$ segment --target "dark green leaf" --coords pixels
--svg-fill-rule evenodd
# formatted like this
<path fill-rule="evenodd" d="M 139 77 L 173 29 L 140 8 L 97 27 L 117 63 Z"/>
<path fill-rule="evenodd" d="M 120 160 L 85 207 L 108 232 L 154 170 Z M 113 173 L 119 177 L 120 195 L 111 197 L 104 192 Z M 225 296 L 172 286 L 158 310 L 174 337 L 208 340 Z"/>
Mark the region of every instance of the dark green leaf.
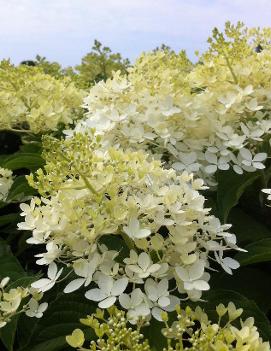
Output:
<path fill-rule="evenodd" d="M 260 240 L 264 238 L 271 238 L 271 230 L 266 226 L 252 217 L 252 216 L 247 214 L 244 211 L 237 207 L 235 207 L 230 213 L 228 220 L 233 226 L 231 231 L 237 235 L 237 241 L 239 245 L 244 242 L 246 243 L 252 242 L 256 240 Z"/>
<path fill-rule="evenodd" d="M 7 224 L 17 222 L 17 221 L 19 218 L 19 214 L 17 213 L 9 213 L 9 214 L 1 216 L 0 217 L 0 226 L 3 226 Z"/>
<path fill-rule="evenodd" d="M 22 276 L 26 276 L 26 274 L 23 269 L 16 257 L 13 255 L 9 247 L 4 241 L 0 241 L 0 277 L 4 277 L 9 276 L 12 282 L 13 281 L 14 281 L 22 277 Z"/>
<path fill-rule="evenodd" d="M 247 187 L 253 183 L 256 179 L 260 177 L 260 172 L 249 173 L 245 172 L 242 176 L 237 174 L 232 170 L 229 171 L 222 171 L 218 172 L 217 180 L 218 184 L 217 191 L 217 207 L 219 216 L 223 223 L 227 222 L 227 220 L 230 210 L 237 204 L 239 199 Z"/>
<path fill-rule="evenodd" d="M 31 170 L 34 170 L 44 165 L 44 161 L 42 157 L 37 153 L 27 153 L 17 152 L 6 158 L 1 162 L 0 166 L 4 168 L 7 168 L 11 170 L 15 170 L 19 169 L 24 168 Z"/>
<path fill-rule="evenodd" d="M 18 260 L 13 255 L 9 247 L 2 241 L 0 241 L 0 279 L 7 276 L 11 278 L 11 282 L 17 279 L 22 279 L 22 277 L 26 275 Z M 1 329 L 0 333 L 0 337 L 2 342 L 9 351 L 13 351 L 13 346 L 16 332 L 18 317 L 14 317 L 12 321 L 8 323 L 5 327 Z M 19 285 L 14 285 L 17 286 Z"/>
<path fill-rule="evenodd" d="M 17 202 L 24 201 L 24 197 L 25 198 L 29 196 L 32 196 L 36 194 L 36 190 L 29 186 L 29 185 L 25 177 L 26 176 L 18 176 L 17 178 L 16 176 L 14 183 L 13 183 L 8 195 L 7 200 L 8 201 L 15 201 Z"/>
<path fill-rule="evenodd" d="M 20 147 L 20 152 L 27 153 L 35 153 L 40 154 L 42 149 L 41 143 L 39 142 L 33 142 L 33 141 L 30 143 L 22 144 Z"/>
<path fill-rule="evenodd" d="M 12 320 L 3 328 L 1 328 L 0 333 L 0 338 L 2 342 L 5 346 L 8 351 L 14 351 L 14 344 L 16 333 L 17 325 L 19 317 L 20 316 L 16 316 L 12 318 Z"/>
<path fill-rule="evenodd" d="M 67 350 L 69 349 L 65 339 L 66 335 L 71 334 L 74 329 L 78 328 L 85 329 L 85 326 L 79 322 L 80 318 L 83 318 L 90 314 L 96 309 L 96 305 L 86 299 L 82 291 L 78 291 L 78 292 L 71 294 L 60 293 L 56 299 L 49 303 L 48 309 L 44 314 L 43 318 L 36 320 L 23 316 L 20 320 L 18 329 L 19 351 L 48 351 Z"/>
<path fill-rule="evenodd" d="M 235 257 L 235 259 L 239 261 L 239 263 L 243 266 L 257 263 L 262 262 L 271 261 L 271 239 L 267 238 L 269 239 L 263 239 L 249 244 L 244 248 L 249 252 L 239 252 Z"/>
<path fill-rule="evenodd" d="M 230 289 L 245 296 L 249 299 L 254 300 L 264 313 L 268 313 L 271 309 L 271 301 L 270 297 L 271 285 L 270 273 L 268 269 L 265 271 L 261 269 L 250 266 L 248 267 L 241 267 L 235 271 L 232 276 L 224 272 L 212 274 L 211 282 L 210 284 L 212 289 L 228 289 L 230 286 Z"/>

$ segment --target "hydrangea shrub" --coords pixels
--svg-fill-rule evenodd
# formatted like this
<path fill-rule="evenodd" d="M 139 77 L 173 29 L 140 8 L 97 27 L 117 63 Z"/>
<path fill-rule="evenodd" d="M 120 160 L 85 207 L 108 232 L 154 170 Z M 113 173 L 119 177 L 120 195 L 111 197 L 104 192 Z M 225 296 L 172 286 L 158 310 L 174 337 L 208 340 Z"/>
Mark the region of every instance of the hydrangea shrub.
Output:
<path fill-rule="evenodd" d="M 224 32 L 214 29 L 207 51 L 199 55 L 199 61 L 195 64 L 188 59 L 184 51 L 177 53 L 164 46 L 149 53 L 143 53 L 132 66 L 97 43 L 98 51 L 87 59 L 85 68 L 88 73 L 93 59 L 99 65 L 103 54 L 111 63 L 103 74 L 93 72 L 100 80 L 94 85 L 86 78 L 85 84 L 79 84 L 71 67 L 66 71 L 42 58 L 39 67 L 14 66 L 5 60 L 0 63 L 0 211 L 0 349 L 4 351 L 57 351 L 76 350 L 193 351 L 269 351 L 271 338 L 270 315 L 271 311 L 270 294 L 271 228 L 270 215 L 271 178 L 270 111 L 270 49 L 271 29 L 249 29 L 239 22 L 235 25 L 226 23 Z M 113 73 L 110 66 L 126 68 Z M 89 86 L 86 90 L 77 87 Z"/>

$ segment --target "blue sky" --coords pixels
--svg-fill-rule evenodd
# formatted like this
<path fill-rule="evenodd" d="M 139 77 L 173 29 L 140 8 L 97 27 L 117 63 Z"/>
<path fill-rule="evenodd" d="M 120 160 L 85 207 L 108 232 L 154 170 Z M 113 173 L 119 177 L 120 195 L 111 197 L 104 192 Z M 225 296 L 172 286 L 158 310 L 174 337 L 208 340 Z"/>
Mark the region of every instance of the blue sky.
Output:
<path fill-rule="evenodd" d="M 0 58 L 10 58 L 12 62 L 17 63 L 23 60 L 33 58 L 38 54 L 59 62 L 65 66 L 78 64 L 85 53 L 89 52 L 95 38 L 112 49 L 133 60 L 143 51 L 148 51 L 164 42 L 176 50 L 186 49 L 191 59 L 195 50 L 203 50 L 206 44 L 206 40 L 211 30 L 215 26 L 222 28 L 225 21 L 230 20 L 234 22 L 242 20 L 249 26 L 271 26 L 271 0 L 159 0 L 0 0 Z"/>

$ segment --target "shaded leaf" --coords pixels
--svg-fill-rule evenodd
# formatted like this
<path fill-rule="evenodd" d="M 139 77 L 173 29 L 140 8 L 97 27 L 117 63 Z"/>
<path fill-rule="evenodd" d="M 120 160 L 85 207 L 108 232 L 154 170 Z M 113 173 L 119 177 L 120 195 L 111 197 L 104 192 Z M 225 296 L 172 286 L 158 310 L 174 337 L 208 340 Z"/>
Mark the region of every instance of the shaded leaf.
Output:
<path fill-rule="evenodd" d="M 261 269 L 253 267 L 242 267 L 235 271 L 233 275 L 230 275 L 224 272 L 220 272 L 212 275 L 211 281 L 210 286 L 211 284 L 212 289 L 228 289 L 230 286 L 230 289 L 245 296 L 245 297 L 249 299 L 254 300 L 264 313 L 268 313 L 271 309 L 271 301 L 270 297 L 271 285 L 270 273 L 269 273 L 268 269 L 265 271 Z"/>
<path fill-rule="evenodd" d="M 9 214 L 1 216 L 0 217 L 0 226 L 3 226 L 7 224 L 17 222 L 17 221 L 19 218 L 20 217 L 18 213 L 9 213 Z"/>
<path fill-rule="evenodd" d="M 23 201 L 24 198 L 28 196 L 32 196 L 36 194 L 37 192 L 36 190 L 29 186 L 29 185 L 25 177 L 26 176 L 20 176 L 16 177 L 9 192 L 7 199 L 7 201 Z"/>
<path fill-rule="evenodd" d="M 7 276 L 11 278 L 11 282 L 15 280 L 14 284 L 13 288 L 14 287 L 19 285 L 16 285 L 16 279 L 22 279 L 23 276 L 26 276 L 26 274 L 21 266 L 19 262 L 16 258 L 12 253 L 8 245 L 4 242 L 0 240 L 0 279 Z M 2 342 L 9 351 L 13 351 L 13 347 L 15 338 L 18 319 L 18 316 L 17 316 L 3 328 L 0 331 L 0 337 Z"/>
<path fill-rule="evenodd" d="M 219 216 L 223 223 L 226 223 L 231 209 L 237 204 L 241 196 L 247 187 L 251 185 L 256 179 L 260 177 L 260 172 L 249 173 L 245 172 L 242 176 L 237 174 L 232 170 L 228 171 L 222 171 L 218 172 L 217 180 L 218 184 L 217 189 L 217 208 Z"/>
<path fill-rule="evenodd" d="M 258 221 L 250 215 L 249 215 L 238 207 L 235 207 L 230 213 L 228 220 L 233 226 L 231 231 L 236 234 L 238 244 L 245 242 L 246 243 L 252 242 L 256 240 L 260 240 L 266 238 L 271 238 L 271 230 L 266 226 L 262 223 Z"/>
<path fill-rule="evenodd" d="M 1 167 L 10 169 L 11 170 L 15 170 L 19 169 L 24 168 L 31 170 L 34 170 L 44 165 L 44 161 L 42 157 L 37 153 L 29 153 L 17 152 L 8 157 L 5 158 L 0 164 Z"/>
<path fill-rule="evenodd" d="M 249 252 L 239 252 L 239 253 L 235 255 L 235 259 L 239 261 L 239 263 L 243 266 L 262 262 L 271 261 L 271 239 L 267 238 L 269 239 L 263 239 L 249 244 L 244 248 Z"/>
<path fill-rule="evenodd" d="M 80 318 L 84 318 L 87 314 L 91 314 L 96 309 L 96 305 L 86 300 L 82 291 L 71 294 L 66 294 L 60 293 L 56 299 L 50 302 L 48 309 L 44 314 L 43 318 L 39 319 L 33 319 L 22 316 L 19 322 L 18 334 L 19 346 L 18 351 L 49 351 L 66 350 L 70 349 L 65 339 L 66 335 L 71 334 L 74 329 L 79 328 L 83 330 L 86 328 L 89 332 L 89 328 L 85 327 L 79 322 Z"/>

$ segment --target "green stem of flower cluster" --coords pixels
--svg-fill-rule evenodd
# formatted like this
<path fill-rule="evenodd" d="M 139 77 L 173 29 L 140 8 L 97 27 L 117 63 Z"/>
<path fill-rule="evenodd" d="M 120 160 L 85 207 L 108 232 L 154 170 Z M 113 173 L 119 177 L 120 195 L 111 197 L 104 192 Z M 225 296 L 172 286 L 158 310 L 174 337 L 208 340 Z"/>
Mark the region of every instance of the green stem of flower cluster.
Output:
<path fill-rule="evenodd" d="M 96 195 L 98 195 L 98 193 L 90 183 L 87 178 L 87 177 L 83 175 L 75 165 L 73 165 L 73 166 L 75 170 L 80 176 L 83 180 L 86 186 L 91 192 L 92 193 Z M 62 153 L 62 157 L 68 162 L 70 162 L 67 157 L 63 154 Z"/>
<path fill-rule="evenodd" d="M 233 79 L 236 85 L 237 83 L 238 85 L 238 80 L 236 75 L 235 74 L 231 65 L 229 59 L 225 53 L 226 52 L 223 52 L 226 62 L 227 65 L 232 75 Z"/>

